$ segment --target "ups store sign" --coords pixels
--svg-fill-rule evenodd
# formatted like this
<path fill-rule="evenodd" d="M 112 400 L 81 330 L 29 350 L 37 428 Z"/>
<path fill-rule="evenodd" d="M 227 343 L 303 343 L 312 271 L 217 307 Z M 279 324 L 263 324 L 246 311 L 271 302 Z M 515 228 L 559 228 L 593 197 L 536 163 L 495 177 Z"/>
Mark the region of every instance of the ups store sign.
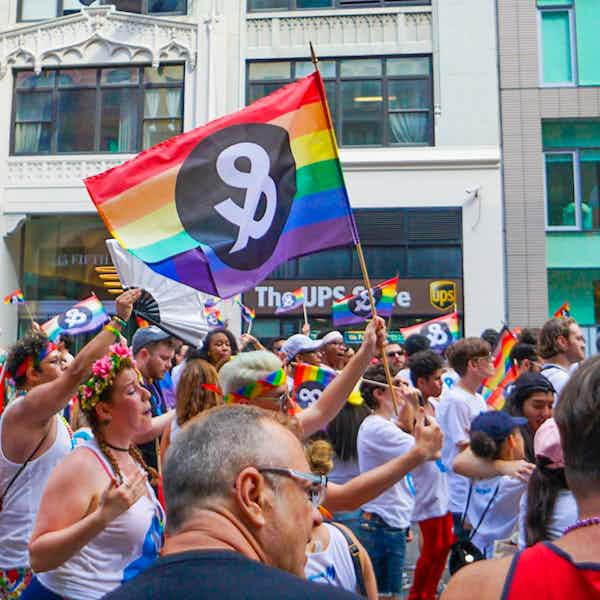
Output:
<path fill-rule="evenodd" d="M 302 288 L 305 297 L 308 314 L 315 316 L 328 316 L 331 312 L 331 304 L 347 296 L 359 294 L 365 287 L 362 280 L 266 280 L 252 290 L 244 294 L 244 304 L 256 310 L 257 315 L 271 316 L 281 303 L 282 294 Z M 397 290 L 394 313 L 400 316 L 419 315 L 432 315 L 437 316 L 451 311 L 455 304 L 460 313 L 463 307 L 462 284 L 461 279 L 400 279 Z M 285 314 L 294 315 L 301 315 L 303 309 L 300 307 Z M 371 283 L 375 285 L 381 281 L 377 280 Z"/>

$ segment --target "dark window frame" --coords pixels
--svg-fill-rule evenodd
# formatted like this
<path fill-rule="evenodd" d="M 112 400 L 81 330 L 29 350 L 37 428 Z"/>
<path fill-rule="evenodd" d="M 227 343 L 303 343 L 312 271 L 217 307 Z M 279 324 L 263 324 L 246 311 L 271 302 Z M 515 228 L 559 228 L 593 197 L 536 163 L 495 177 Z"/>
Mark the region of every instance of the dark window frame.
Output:
<path fill-rule="evenodd" d="M 182 11 L 158 12 L 148 12 L 148 4 L 149 0 L 140 0 L 142 4 L 142 10 L 138 13 L 130 13 L 133 14 L 137 14 L 157 16 L 179 16 L 188 14 L 189 4 L 189 0 L 183 0 L 185 5 Z M 64 0 L 55 0 L 56 10 L 53 18 L 54 18 L 77 13 L 80 9 L 68 9 L 68 12 L 64 13 Z M 24 23 L 29 23 L 38 22 L 43 19 L 22 19 L 22 9 L 24 0 L 18 0 L 17 11 L 17 22 Z M 101 6 L 114 4 L 114 0 L 97 0 L 97 3 L 92 6 Z M 81 8 L 85 8 L 82 4 Z"/>
<path fill-rule="evenodd" d="M 247 13 L 252 14 L 257 14 L 271 12 L 298 11 L 340 9 L 379 8 L 406 6 L 431 6 L 431 0 L 330 0 L 330 6 L 322 7 L 298 7 L 298 0 L 287 0 L 287 8 L 252 8 L 252 0 L 247 0 L 246 7 Z"/>
<path fill-rule="evenodd" d="M 88 69 L 96 71 L 96 85 L 66 86 L 60 86 L 59 77 L 55 77 L 52 87 L 35 90 L 18 90 L 16 75 L 20 72 L 28 72 L 33 73 L 33 69 L 19 68 L 13 68 L 13 84 L 12 107 L 10 131 L 10 156 L 40 156 L 106 154 L 110 155 L 135 153 L 143 150 L 143 127 L 145 121 L 162 120 L 161 118 L 153 119 L 144 117 L 144 89 L 172 89 L 177 88 L 181 90 L 181 113 L 177 120 L 181 120 L 181 131 L 174 133 L 175 136 L 184 131 L 185 115 L 185 104 L 184 100 L 186 80 L 186 72 L 185 63 L 179 62 L 161 63 L 161 66 L 178 66 L 182 68 L 182 78 L 181 82 L 153 83 L 146 82 L 144 76 L 144 69 L 153 67 L 149 64 L 135 64 L 87 65 L 79 67 L 67 67 L 43 69 L 43 72 L 53 71 L 55 72 Z M 95 89 L 95 116 L 93 149 L 88 151 L 58 151 L 58 121 L 57 116 L 59 92 L 65 90 L 74 91 Z M 138 103 L 138 113 L 136 137 L 136 143 L 133 150 L 114 152 L 100 149 L 100 143 L 102 124 L 102 91 L 115 89 L 135 89 Z M 20 121 L 16 121 L 17 95 L 25 93 L 29 94 L 52 93 L 52 117 L 50 122 L 52 127 L 50 149 L 46 152 L 15 152 L 15 128 Z M 101 84 L 102 71 L 120 68 L 137 69 L 138 73 L 138 83 Z"/>
<path fill-rule="evenodd" d="M 331 61 L 335 63 L 336 77 L 327 77 L 322 74 L 325 84 L 332 83 L 336 86 L 335 105 L 331 107 L 338 144 L 342 147 L 376 148 L 383 147 L 435 147 L 433 60 L 433 54 L 416 53 L 418 54 L 383 54 L 360 56 L 326 56 L 320 57 L 321 62 Z M 353 81 L 375 81 L 381 81 L 383 101 L 381 109 L 382 125 L 382 144 L 347 145 L 343 144 L 342 98 L 340 91 L 342 82 Z M 296 73 L 296 63 L 306 63 L 306 58 L 279 58 L 275 59 L 255 59 L 246 61 L 246 104 L 249 100 L 251 87 L 255 85 L 275 85 L 282 86 L 297 80 Z M 397 113 L 428 113 L 428 143 L 390 143 L 390 136 L 389 115 Z M 388 89 L 390 81 L 418 81 L 429 81 L 429 94 L 430 104 L 427 109 L 390 109 Z M 387 75 L 387 60 L 396 58 L 410 59 L 426 58 L 430 61 L 427 75 Z M 366 75 L 348 76 L 341 77 L 341 61 L 362 60 L 367 59 L 380 59 L 382 71 L 379 77 Z M 250 65 L 260 63 L 283 63 L 290 63 L 290 78 L 285 78 L 262 80 L 250 80 Z"/>

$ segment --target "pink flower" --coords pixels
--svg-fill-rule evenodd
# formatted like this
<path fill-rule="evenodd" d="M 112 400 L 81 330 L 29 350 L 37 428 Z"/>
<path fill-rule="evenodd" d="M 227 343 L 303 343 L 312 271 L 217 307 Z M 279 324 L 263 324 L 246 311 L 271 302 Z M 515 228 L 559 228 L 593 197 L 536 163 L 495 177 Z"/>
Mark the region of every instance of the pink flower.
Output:
<path fill-rule="evenodd" d="M 112 363 L 109 356 L 105 356 L 100 359 L 94 363 L 93 368 L 93 374 L 98 377 L 105 378 L 110 374 L 112 367 Z"/>
<path fill-rule="evenodd" d="M 122 358 L 131 358 L 132 354 L 131 350 L 123 343 L 118 343 L 120 344 L 115 344 L 110 347 L 110 352 Z"/>
<path fill-rule="evenodd" d="M 93 396 L 93 392 L 91 388 L 87 386 L 85 386 L 83 390 L 83 392 L 84 398 L 88 399 L 92 397 Z"/>

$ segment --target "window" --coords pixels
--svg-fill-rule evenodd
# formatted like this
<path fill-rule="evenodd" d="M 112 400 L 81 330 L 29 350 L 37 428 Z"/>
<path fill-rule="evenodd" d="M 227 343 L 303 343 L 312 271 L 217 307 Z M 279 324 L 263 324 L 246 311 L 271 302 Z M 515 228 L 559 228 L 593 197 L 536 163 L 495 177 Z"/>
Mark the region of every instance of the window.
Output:
<path fill-rule="evenodd" d="M 355 8 L 376 7 L 416 5 L 430 5 L 432 0 L 247 0 L 247 12 L 264 11 L 295 10 L 329 8 Z"/>
<path fill-rule="evenodd" d="M 600 230 L 600 119 L 579 119 L 572 121 L 544 121 L 542 125 L 543 143 L 545 150 L 547 227 L 551 229 L 555 228 L 584 230 Z"/>
<path fill-rule="evenodd" d="M 600 36 L 598 36 L 598 24 L 600 17 L 600 6 L 596 0 L 538 0 L 541 55 L 541 71 L 540 76 L 542 84 L 554 86 L 567 85 L 600 85 L 600 63 L 596 60 L 600 50 Z"/>
<path fill-rule="evenodd" d="M 18 9 L 18 21 L 33 21 L 53 18 L 78 12 L 85 5 L 91 5 L 96 6 L 104 4 L 115 5 L 117 10 L 127 12 L 147 14 L 187 14 L 187 0 L 87 0 L 83 3 L 79 0 L 19 0 Z"/>
<path fill-rule="evenodd" d="M 123 67 L 43 70 L 39 76 L 32 71 L 15 71 L 15 86 L 12 149 L 12 154 L 47 154 L 97 152 L 116 153 L 132 153 L 156 144 L 181 132 L 183 125 L 183 83 L 184 71 L 182 65 L 165 65 L 156 69 L 148 67 Z"/>
<path fill-rule="evenodd" d="M 338 140 L 341 146 L 380 146 L 401 145 L 406 146 L 433 145 L 433 106 L 431 56 L 391 56 L 366 58 L 322 59 L 319 63 Z M 248 63 L 247 76 L 247 102 L 251 103 L 284 85 L 313 71 L 312 62 L 303 60 L 291 61 L 257 61 Z"/>

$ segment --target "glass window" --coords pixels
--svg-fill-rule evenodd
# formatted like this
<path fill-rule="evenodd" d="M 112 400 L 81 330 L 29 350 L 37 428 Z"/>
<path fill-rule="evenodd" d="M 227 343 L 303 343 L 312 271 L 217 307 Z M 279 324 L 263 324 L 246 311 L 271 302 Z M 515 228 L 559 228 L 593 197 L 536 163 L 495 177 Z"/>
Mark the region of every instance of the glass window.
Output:
<path fill-rule="evenodd" d="M 322 278 L 326 279 L 341 278 L 347 277 L 351 267 L 351 260 L 350 249 L 346 248 L 336 249 L 328 250 L 302 257 L 298 259 L 298 277 L 303 279 L 306 278 Z"/>
<path fill-rule="evenodd" d="M 184 70 L 182 65 L 166 65 L 156 69 L 148 67 L 123 67 L 100 69 L 60 69 L 44 71 L 38 77 L 30 71 L 15 71 L 15 96 L 13 152 L 18 154 L 89 152 L 136 152 L 181 133 L 183 126 L 183 84 Z"/>
<path fill-rule="evenodd" d="M 247 0 L 247 8 L 248 12 L 258 11 L 279 10 L 294 10 L 307 9 L 330 8 L 354 8 L 391 6 L 412 5 L 427 5 L 431 4 L 431 0 Z"/>
<path fill-rule="evenodd" d="M 576 23 L 574 29 L 576 33 L 577 43 L 577 57 L 578 81 L 579 85 L 600 85 L 600 64 L 598 60 L 600 53 L 600 39 L 599 30 L 600 6 L 597 0 L 577 0 L 575 7 L 575 13 Z"/>
<path fill-rule="evenodd" d="M 148 0 L 148 7 L 147 9 L 148 13 L 186 13 L 186 0 Z"/>
<path fill-rule="evenodd" d="M 405 273 L 406 249 L 401 246 L 386 246 L 384 247 L 365 247 L 363 250 L 367 267 L 370 277 L 381 278 L 391 278 L 397 273 Z M 356 252 L 353 252 L 352 276 L 361 277 L 362 273 Z"/>
<path fill-rule="evenodd" d="M 430 56 L 402 57 L 325 59 L 319 62 L 320 72 L 325 81 L 325 88 L 332 119 L 339 143 L 344 146 L 433 145 L 433 106 Z M 288 83 L 313 72 L 314 67 L 310 61 L 301 60 L 297 61 L 248 62 L 247 104 L 251 103 L 273 92 Z"/>
<path fill-rule="evenodd" d="M 36 20 L 49 19 L 57 16 L 56 7 L 56 0 L 21 0 L 20 7 L 20 21 Z"/>
<path fill-rule="evenodd" d="M 547 153 L 545 157 L 546 169 L 547 218 L 547 226 L 575 226 L 577 222 L 574 184 L 573 157 L 572 153 L 557 154 Z"/>
<path fill-rule="evenodd" d="M 445 277 L 462 277 L 462 253 L 459 247 L 446 246 L 432 247 L 417 247 L 409 247 L 407 251 L 407 273 L 409 277 L 436 277 L 443 273 Z"/>
<path fill-rule="evenodd" d="M 573 81 L 571 48 L 570 10 L 560 11 L 541 11 L 541 32 L 543 52 L 543 82 L 547 84 L 560 83 L 569 83 Z"/>
<path fill-rule="evenodd" d="M 581 201 L 582 223 L 582 229 L 600 229 L 600 150 L 590 150 L 580 152 Z"/>

